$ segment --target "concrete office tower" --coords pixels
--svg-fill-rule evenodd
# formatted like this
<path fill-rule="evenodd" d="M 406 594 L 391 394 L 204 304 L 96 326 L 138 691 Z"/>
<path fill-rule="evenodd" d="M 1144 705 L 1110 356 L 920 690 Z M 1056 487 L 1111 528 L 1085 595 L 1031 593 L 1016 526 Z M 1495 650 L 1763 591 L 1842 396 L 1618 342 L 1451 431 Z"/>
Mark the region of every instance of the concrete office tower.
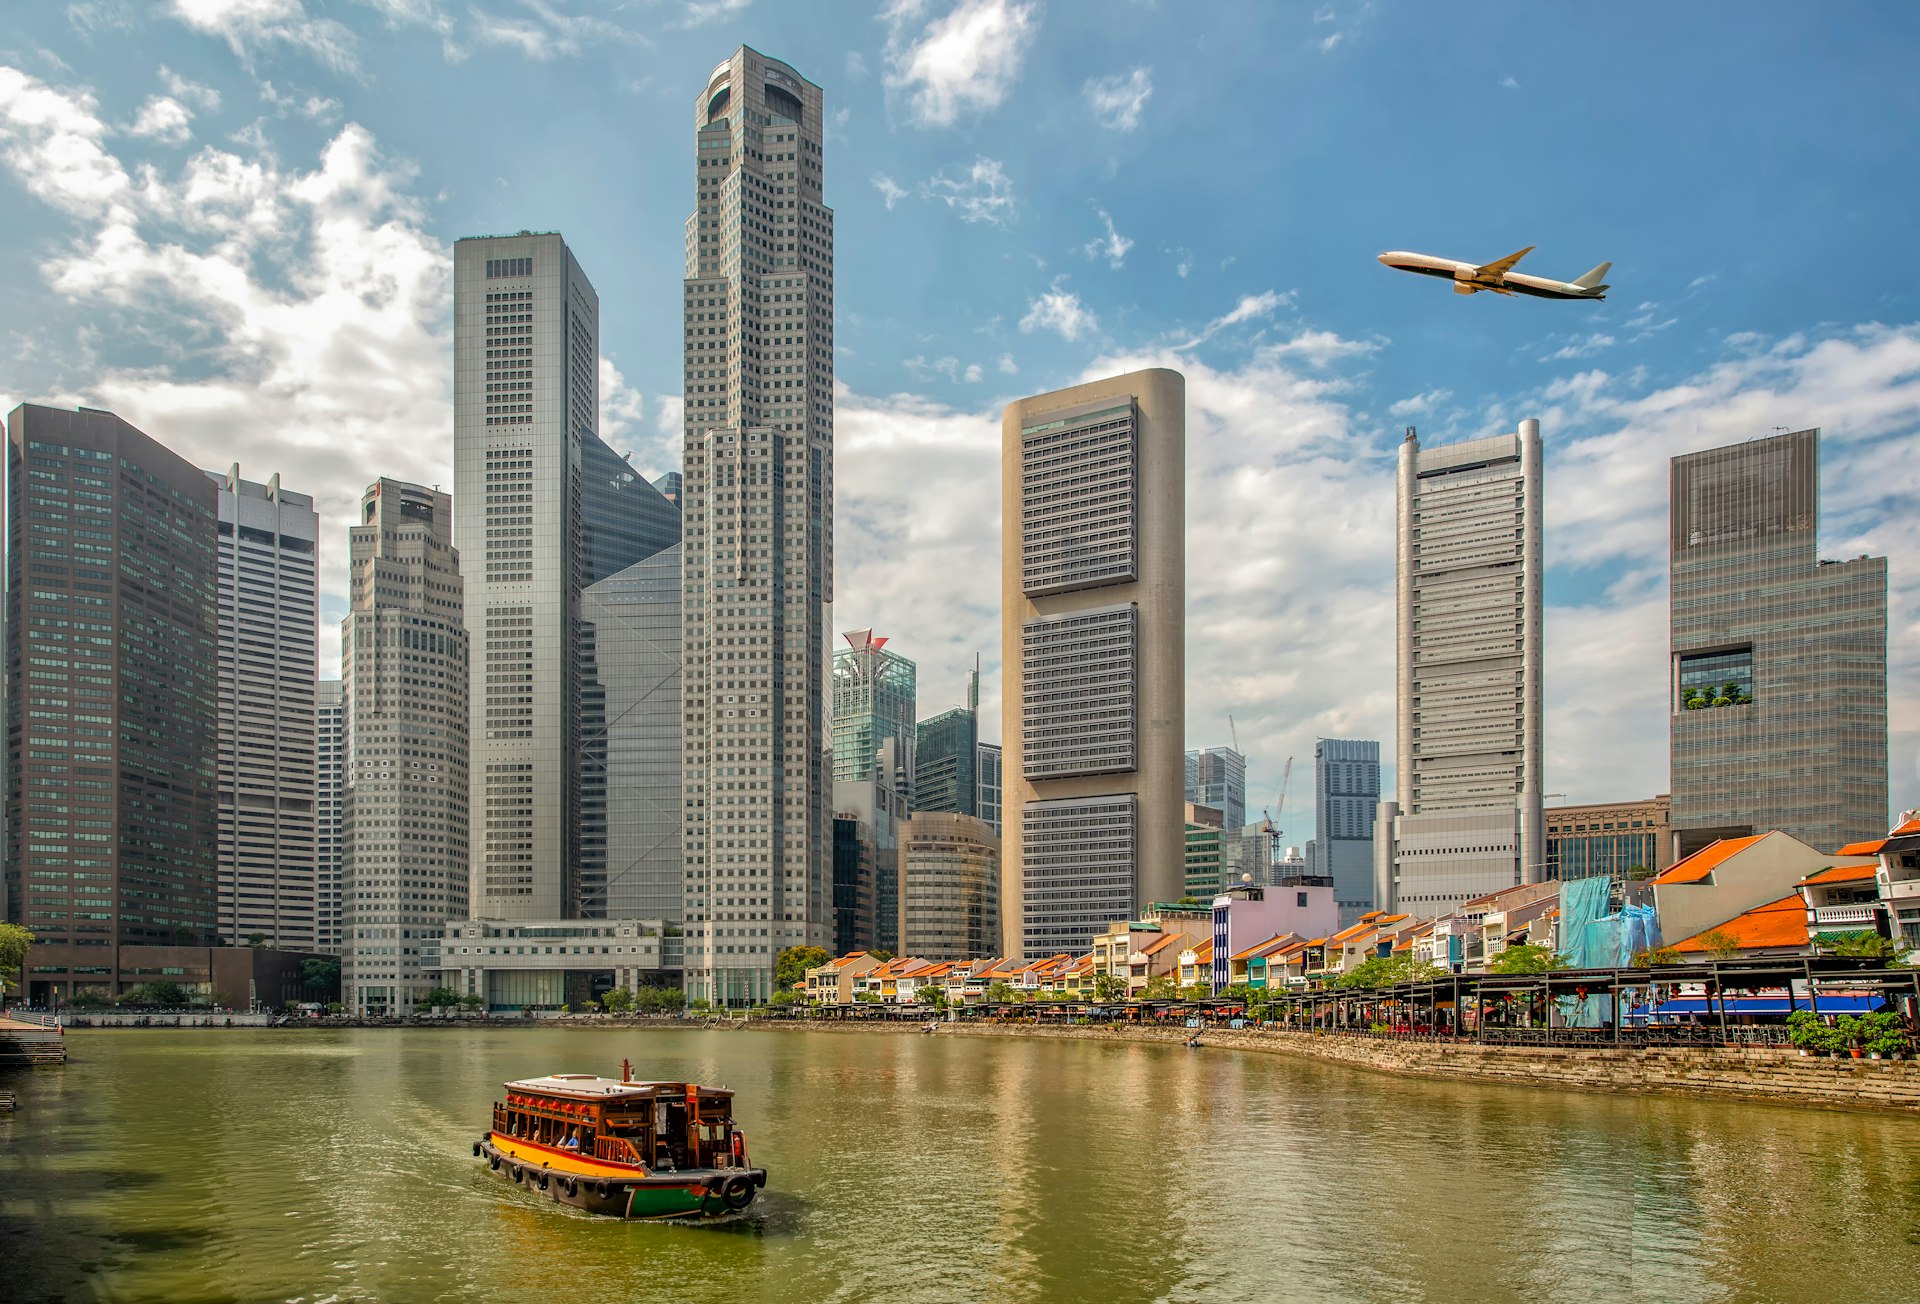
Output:
<path fill-rule="evenodd" d="M 1545 857 L 1542 815 L 1542 462 L 1538 421 L 1525 420 L 1517 432 L 1423 450 L 1411 428 L 1400 448 L 1397 574 L 1397 801 L 1382 803 L 1376 824 L 1376 906 L 1436 918 L 1461 902 L 1542 877 Z"/>
<path fill-rule="evenodd" d="M 979 814 L 978 737 L 978 670 L 969 673 L 967 706 L 949 710 L 919 723 L 914 734 L 912 804 L 916 811 L 943 811 L 974 815 Z"/>
<path fill-rule="evenodd" d="M 1224 828 L 1238 828 L 1246 822 L 1245 757 L 1232 747 L 1217 747 L 1200 750 L 1190 750 L 1185 753 L 1185 801 L 1212 808 L 1221 813 Z"/>
<path fill-rule="evenodd" d="M 469 905 L 469 647 L 460 556 L 453 547 L 452 499 L 444 492 L 383 478 L 363 494 L 360 522 L 350 529 L 350 610 L 342 625 L 343 690 L 349 731 L 342 976 L 343 1002 L 356 1014 L 408 1013 L 440 978 L 422 962 L 423 943 L 440 937 L 448 920 L 467 917 Z M 523 824 L 531 813 L 523 806 L 502 805 L 485 813 L 488 824 Z"/>
<path fill-rule="evenodd" d="M 1318 739 L 1315 746 L 1315 838 L 1309 846 L 1309 874 L 1331 879 L 1342 928 L 1356 921 L 1374 908 L 1374 822 L 1381 795 L 1378 741 Z"/>
<path fill-rule="evenodd" d="M 477 915 L 500 920 L 567 918 L 580 913 L 581 721 L 579 598 L 582 588 L 678 542 L 679 524 L 674 508 L 597 435 L 598 301 L 594 289 L 559 234 L 469 238 L 455 244 L 455 541 L 465 568 L 467 625 L 471 640 L 472 757 L 470 807 L 487 814 L 472 847 L 472 906 Z"/>
<path fill-rule="evenodd" d="M 1190 801 L 1185 804 L 1184 843 L 1184 873 L 1185 895 L 1209 898 L 1223 886 L 1224 876 L 1222 813 L 1216 808 L 1196 804 Z"/>
<path fill-rule="evenodd" d="M 315 687 L 318 655 L 318 518 L 311 496 L 283 490 L 277 474 L 264 484 L 242 479 L 237 464 L 225 473 L 207 472 L 218 489 L 220 662 L 218 675 L 217 856 L 220 938 L 230 946 L 261 936 L 269 947 L 313 949 L 318 943 Z"/>
<path fill-rule="evenodd" d="M 770 996 L 774 956 L 790 945 L 829 943 L 833 922 L 831 766 L 826 676 L 833 565 L 833 212 L 823 204 L 822 93 L 788 66 L 743 46 L 712 72 L 694 102 L 695 210 L 686 221 L 683 507 L 686 516 L 684 723 L 688 995 L 736 1005 Z"/>
<path fill-rule="evenodd" d="M 217 487 L 204 473 L 110 412 L 22 405 L 8 415 L 6 878 L 11 919 L 36 934 L 24 997 L 39 1006 L 89 988 L 111 996 L 146 979 L 120 971 L 121 945 L 211 944 L 216 934 L 215 795 L 218 606 Z"/>
<path fill-rule="evenodd" d="M 1148 902 L 1177 900 L 1183 888 L 1184 684 L 1184 377 L 1154 368 L 1017 401 L 1003 415 L 1003 658 L 1007 770 L 1001 904 L 1005 951 L 1028 957 L 1084 952 L 1111 921 L 1132 918 Z"/>
<path fill-rule="evenodd" d="M 911 768 L 899 738 L 886 738 L 880 743 L 874 763 L 865 779 L 836 781 L 833 786 L 833 803 L 837 821 L 848 817 L 857 823 L 857 836 L 872 847 L 868 855 L 873 867 L 874 945 L 899 954 L 900 848 L 901 828 L 911 812 Z"/>
<path fill-rule="evenodd" d="M 999 919 L 1000 863 L 999 840 L 990 827 L 976 817 L 952 812 L 917 812 L 902 826 L 898 953 L 937 963 L 990 957 L 1002 936 Z"/>
<path fill-rule="evenodd" d="M 1779 831 L 1828 851 L 1877 832 L 1888 824 L 1887 713 L 1887 562 L 1883 556 L 1826 562 L 1817 555 L 1819 431 L 1805 430 L 1674 458 L 1671 464 L 1671 824 L 1676 860 L 1719 838 Z"/>
<path fill-rule="evenodd" d="M 659 919 L 676 925 L 682 920 L 681 775 L 681 548 L 675 545 L 585 589 L 582 600 L 582 656 L 585 686 L 582 907 L 586 917 Z"/>
<path fill-rule="evenodd" d="M 316 886 L 318 949 L 337 954 L 342 950 L 342 935 L 345 838 L 344 809 L 347 767 L 347 732 L 343 681 L 336 679 L 318 680 L 316 694 L 316 830 L 317 864 Z"/>
<path fill-rule="evenodd" d="M 857 630 L 841 634 L 848 646 L 836 650 L 833 657 L 832 714 L 833 776 L 836 783 L 866 778 L 872 771 L 879 747 L 889 739 L 899 743 L 898 753 L 912 766 L 917 710 L 916 665 L 911 660 L 885 649 L 888 638 L 874 636 L 871 630 Z"/>

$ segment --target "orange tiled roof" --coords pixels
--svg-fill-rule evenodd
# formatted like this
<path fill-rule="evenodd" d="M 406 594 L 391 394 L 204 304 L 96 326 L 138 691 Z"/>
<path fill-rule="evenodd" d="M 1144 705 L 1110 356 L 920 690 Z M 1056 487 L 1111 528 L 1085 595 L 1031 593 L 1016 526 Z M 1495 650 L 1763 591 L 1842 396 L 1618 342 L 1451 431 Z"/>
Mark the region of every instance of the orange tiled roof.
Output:
<path fill-rule="evenodd" d="M 1185 934 L 1163 934 L 1160 939 L 1143 950 L 1142 954 L 1149 956 L 1155 955 L 1175 941 L 1184 939 Z"/>
<path fill-rule="evenodd" d="M 1869 880 L 1876 877 L 1877 866 L 1873 864 L 1848 866 L 1830 866 L 1807 876 L 1800 881 L 1804 885 L 1824 885 Z"/>
<path fill-rule="evenodd" d="M 842 968 L 853 962 L 866 957 L 867 952 L 857 951 L 830 961 L 829 964 L 836 969 Z"/>
<path fill-rule="evenodd" d="M 1920 834 L 1920 818 L 1914 818 L 1904 822 L 1882 838 L 1853 843 L 1842 847 L 1836 854 L 1844 856 L 1869 855 L 1877 855 L 1890 840 Z"/>
<path fill-rule="evenodd" d="M 1195 963 L 1211 960 L 1213 949 L 1213 943 L 1209 940 L 1202 941 L 1199 945 L 1189 948 L 1193 954 Z"/>
<path fill-rule="evenodd" d="M 1238 961 L 1250 959 L 1256 957 L 1267 947 L 1284 940 L 1285 935 L 1276 935 L 1231 956 L 1231 961 Z"/>
<path fill-rule="evenodd" d="M 1343 943 L 1369 932 L 1376 931 L 1373 920 L 1379 917 L 1379 912 L 1371 912 L 1360 921 L 1322 940 L 1331 943 Z"/>
<path fill-rule="evenodd" d="M 1717 932 L 1729 935 L 1744 949 L 1753 949 L 1804 946 L 1808 943 L 1807 908 L 1798 892 L 1754 908 L 1703 933 L 1674 944 L 1673 950 L 1683 953 L 1699 953 L 1710 949 L 1701 939 L 1708 933 Z"/>
<path fill-rule="evenodd" d="M 1654 877 L 1652 882 L 1657 885 L 1701 882 L 1719 865 L 1738 853 L 1755 844 L 1770 834 L 1763 834 L 1739 838 L 1721 839 L 1677 862 Z"/>

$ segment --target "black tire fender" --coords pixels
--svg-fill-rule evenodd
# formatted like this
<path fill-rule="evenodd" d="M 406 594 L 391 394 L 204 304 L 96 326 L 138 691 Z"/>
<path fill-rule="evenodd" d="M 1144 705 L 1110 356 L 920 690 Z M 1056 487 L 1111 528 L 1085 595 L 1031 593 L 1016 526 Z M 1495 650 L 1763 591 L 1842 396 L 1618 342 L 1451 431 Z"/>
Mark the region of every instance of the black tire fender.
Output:
<path fill-rule="evenodd" d="M 482 1150 L 481 1143 L 476 1141 L 472 1146 L 472 1153 L 474 1157 L 480 1157 Z"/>
<path fill-rule="evenodd" d="M 496 1154 L 488 1156 L 489 1165 L 491 1170 L 498 1171 L 501 1163 L 501 1158 Z"/>
<path fill-rule="evenodd" d="M 578 1196 L 579 1184 L 577 1179 L 570 1177 L 563 1179 L 563 1186 L 566 1193 L 570 1198 Z"/>
<path fill-rule="evenodd" d="M 516 1183 L 525 1182 L 525 1171 L 523 1167 L 519 1165 L 515 1165 L 512 1170 L 512 1178 Z"/>

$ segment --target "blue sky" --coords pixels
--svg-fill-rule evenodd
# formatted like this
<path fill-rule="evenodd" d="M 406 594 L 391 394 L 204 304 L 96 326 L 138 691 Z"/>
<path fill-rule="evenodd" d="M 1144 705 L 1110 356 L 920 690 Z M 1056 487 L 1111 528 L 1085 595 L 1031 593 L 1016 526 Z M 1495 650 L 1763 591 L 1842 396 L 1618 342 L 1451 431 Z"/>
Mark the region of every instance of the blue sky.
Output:
<path fill-rule="evenodd" d="M 0 398 L 108 405 L 200 462 L 312 490 L 331 519 L 325 660 L 337 644 L 348 506 L 381 473 L 444 483 L 451 475 L 449 243 L 461 234 L 559 228 L 602 295 L 602 433 L 651 469 L 678 465 L 681 227 L 691 202 L 691 106 L 709 70 L 741 41 L 794 64 L 827 91 L 827 201 L 837 210 L 838 625 L 875 628 L 920 664 L 923 714 L 957 704 L 975 651 L 986 656 L 988 716 L 998 718 L 998 409 L 1008 399 L 1136 365 L 1175 365 L 1189 375 L 1189 743 L 1224 743 L 1231 713 L 1251 762 L 1250 805 L 1269 803 L 1285 756 L 1308 759 L 1315 735 L 1391 738 L 1392 450 L 1406 424 L 1446 441 L 1540 417 L 1548 450 L 1548 789 L 1579 801 L 1665 791 L 1665 493 L 1667 457 L 1788 427 L 1822 426 L 1826 553 L 1890 555 L 1894 804 L 1920 805 L 1920 309 L 1908 260 L 1920 100 L 1920 12 L 1778 4 L 1623 6 L 1086 3 L 970 0 L 868 5 L 673 0 L 49 0 L 11 7 L 0 56 Z M 1603 305 L 1460 296 L 1372 261 L 1389 247 L 1488 261 L 1531 243 L 1525 271 L 1569 278 L 1608 258 L 1614 290 Z"/>

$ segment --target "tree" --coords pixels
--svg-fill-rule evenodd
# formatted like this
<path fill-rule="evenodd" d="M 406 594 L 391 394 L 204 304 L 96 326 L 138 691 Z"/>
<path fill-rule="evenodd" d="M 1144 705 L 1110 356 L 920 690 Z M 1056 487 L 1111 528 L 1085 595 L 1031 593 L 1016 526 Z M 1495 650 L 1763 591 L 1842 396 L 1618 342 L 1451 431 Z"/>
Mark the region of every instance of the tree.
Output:
<path fill-rule="evenodd" d="M 621 1015 L 632 1013 L 638 1004 L 635 994 L 625 988 L 615 987 L 605 992 L 600 999 L 601 1006 L 608 1014 Z"/>
<path fill-rule="evenodd" d="M 780 952 L 776 958 L 775 967 L 775 986 L 777 990 L 791 990 L 798 984 L 804 981 L 808 970 L 828 963 L 833 957 L 821 946 L 792 946 Z"/>
<path fill-rule="evenodd" d="M 460 1003 L 461 993 L 443 985 L 430 989 L 417 1002 L 417 1007 L 453 1007 Z"/>
<path fill-rule="evenodd" d="M 1642 950 L 1633 956 L 1634 967 L 1647 968 L 1676 965 L 1682 963 L 1683 957 L 1674 947 L 1662 947 L 1655 949 Z"/>
<path fill-rule="evenodd" d="M 1406 982 L 1435 980 L 1446 972 L 1436 965 L 1416 961 L 1411 952 L 1389 957 L 1373 956 L 1338 978 L 1338 986 L 1349 988 L 1383 988 Z"/>
<path fill-rule="evenodd" d="M 930 1005 L 937 1009 L 944 1009 L 947 1003 L 944 991 L 937 985 L 922 983 L 916 987 L 916 999 L 919 1003 Z"/>
<path fill-rule="evenodd" d="M 258 932 L 249 935 L 246 939 L 246 946 L 250 948 L 257 949 L 262 948 L 268 940 L 264 934 Z"/>
<path fill-rule="evenodd" d="M 1011 1003 L 1017 999 L 1013 989 L 1009 984 L 1003 981 L 997 981 L 988 986 L 987 999 L 991 1002 L 997 1004 Z"/>
<path fill-rule="evenodd" d="M 1742 950 L 1742 945 L 1737 936 L 1722 929 L 1716 928 L 1700 934 L 1698 939 L 1708 956 L 1716 961 L 1737 958 Z"/>
<path fill-rule="evenodd" d="M 0 995 L 17 989 L 27 952 L 34 940 L 31 931 L 19 925 L 0 922 Z"/>
<path fill-rule="evenodd" d="M 1157 976 L 1149 980 L 1142 991 L 1142 998 L 1148 1000 L 1162 1000 L 1175 999 L 1179 997 L 1177 976 L 1170 973 Z"/>
<path fill-rule="evenodd" d="M 459 1005 L 462 1010 L 468 1012 L 474 1012 L 480 1010 L 485 1002 L 479 995 L 470 994 L 460 997 Z M 336 1013 L 340 1007 L 337 1003 L 329 1008 Z"/>
<path fill-rule="evenodd" d="M 1103 973 L 1095 976 L 1093 980 L 1093 996 L 1096 1001 L 1106 1003 L 1122 1001 L 1126 994 L 1127 986 L 1124 980 L 1110 973 Z"/>
<path fill-rule="evenodd" d="M 894 953 L 889 950 L 876 948 L 868 953 L 875 959 L 883 963 L 892 961 L 895 957 Z"/>
<path fill-rule="evenodd" d="M 1568 968 L 1567 958 L 1542 945 L 1521 944 L 1508 947 L 1498 955 L 1489 967 L 1489 972 L 1500 974 L 1537 974 Z"/>
<path fill-rule="evenodd" d="M 304 960 L 301 965 L 303 990 L 310 1000 L 325 1000 L 340 991 L 341 961 L 336 957 L 317 957 Z"/>
<path fill-rule="evenodd" d="M 141 984 L 130 990 L 123 999 L 127 1005 L 161 1008 L 179 1008 L 189 1004 L 189 994 L 182 985 L 168 980 L 156 980 Z"/>
<path fill-rule="evenodd" d="M 1819 944 L 1823 950 L 1836 957 L 1867 959 L 1886 959 L 1891 957 L 1894 945 L 1888 940 L 1869 930 L 1861 930 L 1822 938 Z"/>

